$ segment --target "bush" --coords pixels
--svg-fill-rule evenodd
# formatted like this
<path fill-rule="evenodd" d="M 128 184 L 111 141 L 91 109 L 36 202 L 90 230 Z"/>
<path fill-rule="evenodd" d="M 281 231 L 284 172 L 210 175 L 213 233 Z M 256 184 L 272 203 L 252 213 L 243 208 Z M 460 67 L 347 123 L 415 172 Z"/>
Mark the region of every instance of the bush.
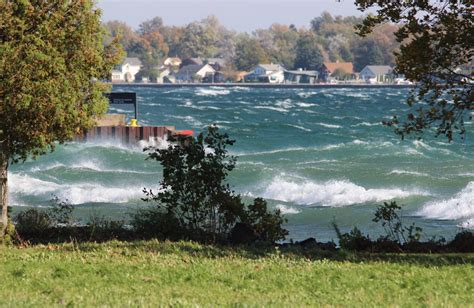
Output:
<path fill-rule="evenodd" d="M 368 236 L 365 236 L 356 226 L 348 233 L 342 233 L 339 228 L 335 222 L 332 222 L 333 226 L 339 240 L 339 244 L 342 249 L 354 251 L 365 251 L 370 249 L 373 243 Z"/>
<path fill-rule="evenodd" d="M 163 167 L 163 178 L 160 184 L 161 190 L 156 194 L 151 190 L 145 190 L 146 197 L 144 201 L 154 201 L 157 208 L 152 210 L 139 213 L 142 217 L 135 216 L 134 226 L 140 229 L 137 225 L 140 221 L 150 227 L 148 230 L 164 235 L 170 232 L 169 228 L 163 218 L 170 219 L 174 222 L 174 227 L 179 229 L 179 233 L 188 238 L 213 242 L 227 240 L 232 230 L 237 223 L 246 224 L 254 230 L 258 240 L 273 241 L 283 239 L 288 232 L 280 227 L 284 221 L 279 211 L 273 212 L 268 212 L 266 202 L 262 199 L 257 199 L 247 208 L 242 201 L 241 196 L 232 191 L 226 180 L 229 172 L 235 168 L 236 158 L 228 155 L 227 147 L 233 145 L 235 141 L 230 139 L 227 134 L 221 134 L 216 126 L 210 126 L 205 133 L 201 133 L 197 138 L 191 137 L 179 140 L 178 144 L 171 145 L 166 149 L 148 148 L 144 150 L 149 152 L 149 158 L 160 162 Z M 150 226 L 151 218 L 156 219 L 155 226 Z"/>
<path fill-rule="evenodd" d="M 49 229 L 53 227 L 53 221 L 47 212 L 39 209 L 34 208 L 21 212 L 16 215 L 15 219 L 16 227 L 17 232 L 21 235 L 26 235 L 30 234 L 39 236 L 45 234 Z"/>
<path fill-rule="evenodd" d="M 48 212 L 48 214 L 55 225 L 59 225 L 66 226 L 72 225 L 74 223 L 74 219 L 72 214 L 74 209 L 73 205 L 69 203 L 69 200 L 61 200 L 58 196 L 53 196 L 53 199 L 51 201 L 52 208 Z"/>
<path fill-rule="evenodd" d="M 402 215 L 398 213 L 401 211 L 401 207 L 394 200 L 389 203 L 384 201 L 383 205 L 378 206 L 375 212 L 373 222 L 380 222 L 384 228 L 386 232 L 386 236 L 385 238 L 400 244 L 404 244 L 414 242 L 419 242 L 421 235 L 422 229 L 418 227 L 413 224 L 407 227 L 403 225 Z"/>

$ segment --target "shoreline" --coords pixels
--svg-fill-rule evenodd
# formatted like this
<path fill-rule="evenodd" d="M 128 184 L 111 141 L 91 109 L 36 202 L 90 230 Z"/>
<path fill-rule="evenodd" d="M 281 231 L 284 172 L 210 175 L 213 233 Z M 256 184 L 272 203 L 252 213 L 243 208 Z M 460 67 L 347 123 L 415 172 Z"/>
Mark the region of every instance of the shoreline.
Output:
<path fill-rule="evenodd" d="M 176 84 L 166 83 L 162 84 L 154 83 L 108 83 L 113 86 L 128 87 L 157 88 L 183 88 L 188 87 L 192 88 L 205 87 L 220 87 L 229 88 L 238 87 L 261 88 L 291 89 L 303 89 L 310 88 L 308 89 L 327 88 L 398 88 L 396 89 L 405 88 L 413 88 L 417 86 L 415 85 L 380 84 L 281 84 L 259 83 L 186 83 Z"/>

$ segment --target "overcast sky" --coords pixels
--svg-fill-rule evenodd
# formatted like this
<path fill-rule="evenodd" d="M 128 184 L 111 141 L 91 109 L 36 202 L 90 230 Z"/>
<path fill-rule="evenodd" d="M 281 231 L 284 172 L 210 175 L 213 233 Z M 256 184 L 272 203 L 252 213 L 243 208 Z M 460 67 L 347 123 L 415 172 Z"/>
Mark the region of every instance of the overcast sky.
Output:
<path fill-rule="evenodd" d="M 162 17 L 166 25 L 183 25 L 203 18 L 210 15 L 215 15 L 228 28 L 240 31 L 250 31 L 260 28 L 267 28 L 273 23 L 294 24 L 299 27 L 308 26 L 312 18 L 320 15 L 324 11 L 328 11 L 334 15 L 362 15 L 356 8 L 353 0 L 342 0 L 338 2 L 334 0 L 98 0 L 98 5 L 103 11 L 103 21 L 117 20 L 124 21 L 135 29 L 143 21 L 156 16 Z"/>

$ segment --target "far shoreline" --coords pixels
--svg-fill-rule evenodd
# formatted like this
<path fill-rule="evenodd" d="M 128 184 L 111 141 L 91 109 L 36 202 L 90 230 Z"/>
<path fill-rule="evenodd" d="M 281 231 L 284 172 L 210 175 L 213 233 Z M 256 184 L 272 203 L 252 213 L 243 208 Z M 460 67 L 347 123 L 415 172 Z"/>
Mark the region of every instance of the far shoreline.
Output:
<path fill-rule="evenodd" d="M 381 84 L 282 84 L 260 83 L 179 83 L 175 84 L 171 83 L 165 83 L 161 84 L 157 83 L 108 83 L 113 86 L 122 87 L 131 87 L 154 88 L 183 88 L 190 87 L 188 88 L 211 87 L 220 87 L 231 88 L 238 87 L 261 88 L 290 89 L 307 89 L 330 88 L 359 88 L 363 89 L 372 88 L 393 88 L 395 89 L 412 88 L 416 87 L 416 85 Z"/>

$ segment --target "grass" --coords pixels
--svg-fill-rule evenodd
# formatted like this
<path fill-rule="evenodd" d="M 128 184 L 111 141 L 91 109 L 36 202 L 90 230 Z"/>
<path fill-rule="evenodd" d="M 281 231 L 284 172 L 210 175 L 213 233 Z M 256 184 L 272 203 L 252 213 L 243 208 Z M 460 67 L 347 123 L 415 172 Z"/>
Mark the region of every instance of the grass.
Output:
<path fill-rule="evenodd" d="M 273 247 L 232 249 L 185 242 L 174 243 L 157 241 L 127 242 L 112 241 L 104 244 L 67 244 L 27 247 L 0 247 L 0 306 L 146 306 L 151 307 L 172 305 L 197 306 L 318 306 L 322 305 L 367 306 L 474 306 L 474 254 L 424 255 L 369 255 L 337 253 L 329 254 L 321 252 L 281 251 Z"/>

